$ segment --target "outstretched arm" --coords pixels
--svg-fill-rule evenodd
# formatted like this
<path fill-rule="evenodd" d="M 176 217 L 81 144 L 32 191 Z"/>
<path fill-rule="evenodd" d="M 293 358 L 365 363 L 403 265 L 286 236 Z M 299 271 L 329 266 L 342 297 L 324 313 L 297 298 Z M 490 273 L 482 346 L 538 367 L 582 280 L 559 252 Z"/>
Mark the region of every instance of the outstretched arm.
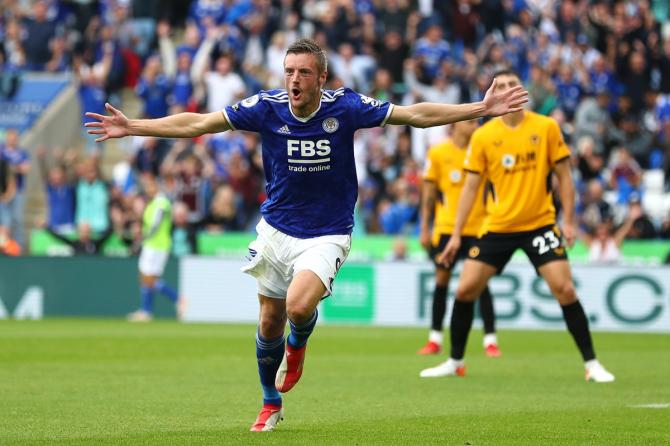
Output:
<path fill-rule="evenodd" d="M 121 112 L 109 104 L 105 104 L 111 115 L 105 116 L 95 113 L 87 112 L 86 115 L 99 121 L 86 123 L 85 126 L 89 128 L 88 133 L 95 135 L 102 135 L 94 141 L 101 142 L 111 138 L 121 138 L 127 136 L 149 136 L 171 138 L 188 138 L 200 136 L 207 133 L 215 133 L 227 131 L 230 127 L 224 116 L 222 111 L 203 114 L 195 113 L 180 113 L 162 118 L 154 119 L 129 119 Z"/>
<path fill-rule="evenodd" d="M 494 79 L 483 100 L 479 102 L 464 104 L 454 104 L 420 103 L 408 106 L 394 106 L 387 124 L 408 125 L 423 128 L 449 124 L 454 122 L 479 118 L 485 116 L 497 116 L 522 110 L 524 105 L 528 100 L 528 92 L 520 85 L 500 93 L 494 92 L 498 81 Z"/>

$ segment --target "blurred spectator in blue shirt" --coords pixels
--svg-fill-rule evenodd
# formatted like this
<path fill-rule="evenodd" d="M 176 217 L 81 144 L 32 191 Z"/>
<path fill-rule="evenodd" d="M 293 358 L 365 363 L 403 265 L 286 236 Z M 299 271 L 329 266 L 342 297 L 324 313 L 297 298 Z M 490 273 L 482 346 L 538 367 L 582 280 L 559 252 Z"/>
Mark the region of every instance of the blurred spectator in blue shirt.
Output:
<path fill-rule="evenodd" d="M 443 64 L 450 56 L 450 46 L 443 38 L 443 33 L 441 27 L 437 24 L 431 24 L 426 31 L 423 37 L 417 41 L 413 53 L 413 57 L 418 61 L 418 68 L 421 74 L 419 79 L 422 83 L 431 84 L 433 80 L 437 75 Z"/>
<path fill-rule="evenodd" d="M 11 233 L 13 238 L 22 246 L 24 245 L 24 236 L 23 231 L 24 227 L 25 191 L 25 186 L 26 176 L 29 172 L 31 167 L 29 152 L 19 146 L 19 133 L 14 129 L 10 129 L 6 131 L 4 144 L 0 148 L 0 155 L 8 164 L 15 175 L 16 185 L 16 191 L 12 200 L 7 205 L 10 211 L 12 220 L 11 225 Z"/>
<path fill-rule="evenodd" d="M 25 37 L 23 43 L 26 57 L 27 67 L 29 70 L 42 71 L 51 58 L 51 52 L 49 46 L 51 40 L 56 34 L 56 24 L 47 18 L 48 8 L 48 2 L 44 0 L 39 0 L 33 3 L 33 16 L 29 18 L 24 19 Z"/>
<path fill-rule="evenodd" d="M 145 118 L 152 119 L 168 116 L 169 102 L 172 86 L 167 77 L 163 74 L 160 59 L 155 56 L 148 59 L 143 73 L 136 88 L 136 93 L 144 102 L 143 114 Z"/>
<path fill-rule="evenodd" d="M 69 152 L 64 156 L 58 151 L 54 151 L 53 162 L 51 166 L 48 166 L 46 158 L 46 151 L 42 148 L 37 151 L 39 170 L 46 190 L 47 200 L 47 210 L 48 214 L 47 219 L 46 226 L 56 233 L 68 233 L 74 231 L 75 213 L 75 186 L 68 174 L 68 169 L 72 166 L 75 161 L 75 157 L 74 152 Z"/>

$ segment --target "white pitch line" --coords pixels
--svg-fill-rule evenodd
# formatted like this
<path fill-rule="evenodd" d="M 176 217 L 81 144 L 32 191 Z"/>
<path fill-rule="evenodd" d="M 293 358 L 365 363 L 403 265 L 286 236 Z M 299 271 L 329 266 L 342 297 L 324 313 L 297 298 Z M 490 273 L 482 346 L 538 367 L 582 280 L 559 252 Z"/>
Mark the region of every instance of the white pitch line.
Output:
<path fill-rule="evenodd" d="M 661 409 L 666 409 L 670 408 L 670 403 L 650 403 L 652 404 L 648 404 L 632 405 L 628 407 L 635 408 L 640 408 Z"/>

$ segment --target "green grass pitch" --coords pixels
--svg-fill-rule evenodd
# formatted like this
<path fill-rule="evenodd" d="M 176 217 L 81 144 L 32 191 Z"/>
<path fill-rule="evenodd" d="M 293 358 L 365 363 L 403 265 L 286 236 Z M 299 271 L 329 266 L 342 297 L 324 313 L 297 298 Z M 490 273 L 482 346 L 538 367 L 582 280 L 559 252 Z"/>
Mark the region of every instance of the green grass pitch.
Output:
<path fill-rule="evenodd" d="M 371 444 L 428 445 L 643 445 L 670 444 L 670 408 L 641 408 L 636 405 L 670 403 L 670 335 L 595 333 L 595 341 L 600 360 L 618 377 L 614 384 L 585 383 L 578 353 L 567 332 L 502 331 L 499 336 L 504 357 L 492 360 L 482 355 L 480 330 L 473 331 L 468 348 L 466 378 L 419 379 L 419 370 L 436 364 L 445 357 L 419 357 L 414 352 L 425 340 L 426 330 L 398 328 L 318 327 L 310 342 L 302 382 L 283 399 L 287 418 L 274 433 L 255 434 L 247 432 L 261 405 L 254 352 L 254 327 L 233 325 L 188 325 L 164 321 L 139 326 L 112 320 L 47 320 L 38 322 L 0 322 L 0 445 L 223 445 L 246 444 L 367 445 Z"/>

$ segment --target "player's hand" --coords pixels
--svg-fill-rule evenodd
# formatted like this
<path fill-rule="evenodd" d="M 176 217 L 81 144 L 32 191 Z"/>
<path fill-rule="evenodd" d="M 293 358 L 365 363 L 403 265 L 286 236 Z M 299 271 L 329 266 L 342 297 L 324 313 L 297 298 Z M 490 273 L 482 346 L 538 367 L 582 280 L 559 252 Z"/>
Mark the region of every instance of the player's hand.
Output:
<path fill-rule="evenodd" d="M 564 224 L 562 230 L 563 237 L 565 241 L 568 248 L 572 248 L 577 238 L 577 228 L 575 224 Z"/>
<path fill-rule="evenodd" d="M 109 116 L 105 116 L 95 113 L 89 112 L 85 113 L 87 117 L 93 118 L 99 120 L 96 122 L 89 122 L 84 125 L 89 128 L 88 133 L 94 135 L 102 135 L 95 140 L 95 142 L 102 142 L 112 138 L 121 138 L 130 135 L 128 118 L 121 112 L 108 103 L 106 103 L 105 107 L 112 114 Z"/>
<path fill-rule="evenodd" d="M 492 116 L 498 116 L 523 110 L 523 105 L 528 102 L 528 93 L 523 87 L 519 85 L 502 92 L 496 92 L 497 81 L 494 77 L 492 84 L 487 91 L 483 100 L 485 108 L 485 115 Z"/>
<path fill-rule="evenodd" d="M 454 236 L 452 235 L 449 240 L 446 246 L 442 252 L 438 257 L 438 263 L 445 265 L 447 267 L 451 266 L 455 261 L 456 257 L 461 245 L 461 240 L 459 236 Z"/>
<path fill-rule="evenodd" d="M 419 238 L 421 246 L 428 251 L 431 247 L 431 241 L 430 230 L 428 229 L 421 229 Z"/>

